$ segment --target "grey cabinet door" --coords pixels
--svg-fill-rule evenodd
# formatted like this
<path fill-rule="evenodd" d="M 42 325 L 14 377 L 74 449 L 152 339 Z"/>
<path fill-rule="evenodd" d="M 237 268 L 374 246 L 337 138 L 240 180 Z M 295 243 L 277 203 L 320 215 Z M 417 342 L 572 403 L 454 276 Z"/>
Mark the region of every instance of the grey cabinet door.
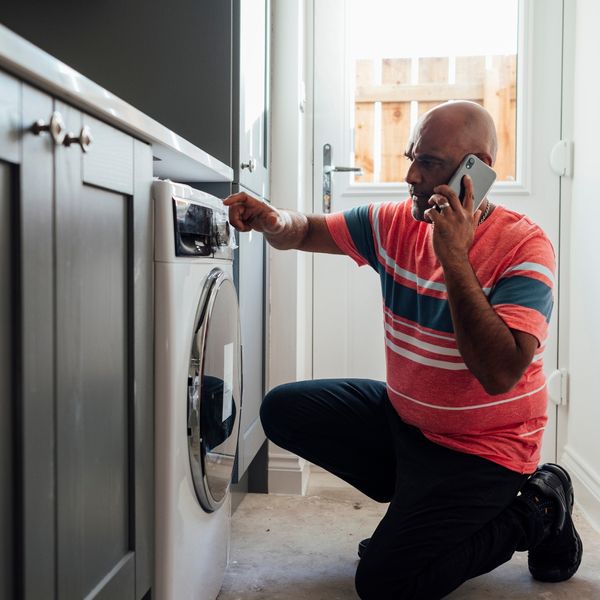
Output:
<path fill-rule="evenodd" d="M 16 215 L 14 199 L 18 185 L 18 173 L 20 158 L 20 149 L 16 133 L 20 128 L 20 85 L 18 81 L 0 72 L 0 598 L 14 598 L 16 594 L 15 561 L 17 499 L 15 461 L 15 450 L 16 390 L 15 369 L 16 340 L 15 321 L 17 313 L 16 306 L 16 225 Z"/>
<path fill-rule="evenodd" d="M 78 598 L 141 599 L 153 586 L 153 455 L 153 255 L 151 209 L 152 156 L 150 147 L 68 106 L 0 71 L 0 382 L 0 599 Z M 61 112 L 70 131 L 77 135 L 84 124 L 90 127 L 95 140 L 85 156 L 76 144 L 66 147 L 55 144 L 48 133 L 34 135 L 29 128 L 39 119 L 48 122 L 54 109 Z"/>
<path fill-rule="evenodd" d="M 19 538 L 21 570 L 19 576 L 22 598 L 30 600 L 48 596 L 48 590 L 55 590 L 55 546 L 56 536 L 55 513 L 55 459 L 54 298 L 54 249 L 53 142 L 49 134 L 35 135 L 29 131 L 30 125 L 42 118 L 48 124 L 53 108 L 53 101 L 51 97 L 22 83 L 22 134 L 19 138 L 22 152 L 18 203 L 19 225 L 19 297 L 20 301 L 19 346 L 19 404 L 21 408 L 18 418 L 21 516 Z"/>
<path fill-rule="evenodd" d="M 238 78 L 239 90 L 234 85 L 234 93 L 239 92 L 239 109 L 233 117 L 239 119 L 237 147 L 234 147 L 234 171 L 240 175 L 237 182 L 263 198 L 269 198 L 268 162 L 269 134 L 268 126 L 269 102 L 269 52 L 270 4 L 268 0 L 236 0 L 234 15 L 234 67 L 234 76 Z"/>
<path fill-rule="evenodd" d="M 83 179 L 87 159 L 77 145 L 56 147 L 55 219 L 56 239 L 56 374 L 57 578 L 58 597 L 73 600 L 86 597 L 102 597 L 104 588 L 111 586 L 113 598 L 134 599 L 134 545 L 131 539 L 134 495 L 129 473 L 133 444 L 130 417 L 132 334 L 129 315 L 131 293 L 128 283 L 131 277 L 129 249 L 131 186 L 124 191 L 87 184 Z M 63 115 L 68 131 L 78 134 L 83 125 L 82 113 L 59 103 L 58 110 Z M 133 142 L 126 138 L 128 149 L 126 173 L 133 174 Z M 93 145 L 89 155 L 95 167 L 105 156 L 95 157 Z M 100 154 L 111 141 L 101 140 Z M 121 151 L 119 138 L 114 145 Z"/>
<path fill-rule="evenodd" d="M 113 600 L 140 597 L 151 585 L 151 540 L 148 532 L 151 524 L 152 464 L 152 423 L 151 354 L 152 341 L 151 282 L 152 261 L 149 220 L 149 198 L 151 179 L 151 154 L 141 163 L 142 178 L 134 181 L 135 144 L 132 138 L 63 104 L 57 103 L 68 130 L 76 134 L 87 125 L 95 141 L 86 154 L 76 145 L 55 147 L 56 311 L 56 459 L 57 587 L 59 599 L 105 598 Z M 133 244 L 134 234 L 145 239 Z M 137 522 L 138 511 L 146 523 Z M 142 436 L 148 447 L 140 443 Z"/>
<path fill-rule="evenodd" d="M 264 394 L 264 312 L 265 300 L 264 277 L 264 240 L 262 234 L 255 232 L 239 233 L 238 272 L 238 285 L 242 348 L 243 385 L 242 406 L 239 440 L 237 478 L 240 479 L 247 469 L 266 438 L 259 416 L 260 408 Z"/>
<path fill-rule="evenodd" d="M 48 120 L 52 110 L 52 98 L 24 85 L 14 78 L 0 71 L 0 290 L 0 451 L 0 598 L 45 598 L 55 585 L 54 554 L 55 528 L 54 519 L 54 425 L 53 332 L 53 196 L 52 192 L 53 170 L 52 143 L 47 135 L 36 136 L 28 131 L 29 125 L 41 118 Z"/>

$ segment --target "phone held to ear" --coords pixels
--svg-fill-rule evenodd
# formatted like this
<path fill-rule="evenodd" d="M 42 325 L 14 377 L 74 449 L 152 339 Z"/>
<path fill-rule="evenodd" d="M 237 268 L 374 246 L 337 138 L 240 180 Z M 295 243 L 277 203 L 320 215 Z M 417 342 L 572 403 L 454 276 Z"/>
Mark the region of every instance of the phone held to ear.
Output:
<path fill-rule="evenodd" d="M 496 172 L 474 154 L 468 154 L 462 161 L 457 169 L 447 184 L 457 195 L 462 202 L 464 202 L 464 185 L 462 180 L 465 175 L 469 175 L 472 180 L 474 196 L 473 203 L 473 213 L 477 210 L 494 182 L 496 178 Z"/>

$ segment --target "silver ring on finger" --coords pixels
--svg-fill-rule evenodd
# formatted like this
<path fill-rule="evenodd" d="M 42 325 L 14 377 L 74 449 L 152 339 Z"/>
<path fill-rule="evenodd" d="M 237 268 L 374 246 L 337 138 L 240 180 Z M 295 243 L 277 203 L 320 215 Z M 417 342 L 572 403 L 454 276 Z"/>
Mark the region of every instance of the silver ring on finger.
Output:
<path fill-rule="evenodd" d="M 445 203 L 439 204 L 437 205 L 441 212 L 444 209 L 449 207 L 451 205 L 447 202 Z"/>

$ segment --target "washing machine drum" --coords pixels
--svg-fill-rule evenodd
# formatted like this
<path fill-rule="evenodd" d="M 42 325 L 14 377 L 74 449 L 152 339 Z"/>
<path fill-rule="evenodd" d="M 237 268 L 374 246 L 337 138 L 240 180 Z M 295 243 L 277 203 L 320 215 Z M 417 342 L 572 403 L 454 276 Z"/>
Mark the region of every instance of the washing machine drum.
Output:
<path fill-rule="evenodd" d="M 195 322 L 188 374 L 188 444 L 191 469 L 194 486 L 199 502 L 206 511 L 213 512 L 224 502 L 231 481 L 238 440 L 241 393 L 241 354 L 239 316 L 237 297 L 233 283 L 229 275 L 220 269 L 214 269 L 207 278 L 199 304 Z"/>

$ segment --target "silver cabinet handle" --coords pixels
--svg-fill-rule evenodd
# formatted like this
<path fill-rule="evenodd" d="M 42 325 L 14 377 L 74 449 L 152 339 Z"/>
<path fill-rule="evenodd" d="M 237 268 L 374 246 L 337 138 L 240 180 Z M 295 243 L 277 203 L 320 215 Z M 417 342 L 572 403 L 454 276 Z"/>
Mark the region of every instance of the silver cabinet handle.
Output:
<path fill-rule="evenodd" d="M 246 163 L 241 163 L 240 167 L 241 167 L 242 171 L 244 169 L 248 169 L 251 174 L 255 169 L 256 167 L 256 161 L 254 158 L 250 158 L 248 162 Z"/>
<path fill-rule="evenodd" d="M 31 132 L 38 136 L 45 132 L 49 132 L 53 140 L 57 144 L 62 144 L 65 138 L 66 132 L 64 121 L 61 114 L 57 111 L 54 111 L 51 116 L 49 123 L 47 123 L 42 119 L 37 120 L 30 128 Z"/>
<path fill-rule="evenodd" d="M 80 147 L 83 152 L 87 152 L 89 148 L 93 141 L 93 136 L 92 138 L 91 132 L 88 126 L 84 126 L 81 130 L 79 136 L 75 136 L 71 133 L 67 134 L 64 138 L 63 144 L 68 148 L 71 144 L 78 143 Z"/>

